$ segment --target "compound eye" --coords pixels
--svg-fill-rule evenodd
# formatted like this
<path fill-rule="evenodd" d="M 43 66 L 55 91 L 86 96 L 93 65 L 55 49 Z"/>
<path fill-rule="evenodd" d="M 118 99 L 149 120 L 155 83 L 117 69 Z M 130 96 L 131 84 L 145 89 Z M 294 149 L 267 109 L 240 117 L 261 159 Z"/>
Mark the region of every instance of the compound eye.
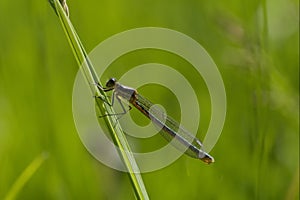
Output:
<path fill-rule="evenodd" d="M 106 87 L 111 88 L 109 87 L 114 87 L 117 81 L 115 78 L 111 78 L 107 81 L 106 86 Z"/>

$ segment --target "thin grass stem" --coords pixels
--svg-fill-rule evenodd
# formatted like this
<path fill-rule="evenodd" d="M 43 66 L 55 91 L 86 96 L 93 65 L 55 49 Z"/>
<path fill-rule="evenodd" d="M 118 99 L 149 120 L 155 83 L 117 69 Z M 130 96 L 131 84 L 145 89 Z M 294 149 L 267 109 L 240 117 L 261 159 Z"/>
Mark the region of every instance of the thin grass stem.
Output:
<path fill-rule="evenodd" d="M 72 50 L 78 64 L 80 66 L 86 80 L 90 88 L 92 93 L 102 98 L 95 98 L 96 102 L 96 105 L 99 109 L 100 113 L 104 116 L 105 122 L 107 126 L 111 136 L 118 147 L 118 152 L 126 167 L 130 178 L 135 195 L 137 199 L 149 199 L 148 195 L 139 170 L 138 166 L 132 153 L 124 133 L 117 119 L 114 111 L 112 107 L 106 103 L 109 100 L 105 93 L 96 86 L 96 83 L 101 85 L 92 63 L 89 58 L 68 16 L 68 10 L 66 14 L 66 11 L 67 6 L 60 3 L 65 3 L 65 1 L 60 2 L 57 0 L 49 0 L 50 4 L 51 4 L 60 20 L 62 26 L 66 35 Z"/>

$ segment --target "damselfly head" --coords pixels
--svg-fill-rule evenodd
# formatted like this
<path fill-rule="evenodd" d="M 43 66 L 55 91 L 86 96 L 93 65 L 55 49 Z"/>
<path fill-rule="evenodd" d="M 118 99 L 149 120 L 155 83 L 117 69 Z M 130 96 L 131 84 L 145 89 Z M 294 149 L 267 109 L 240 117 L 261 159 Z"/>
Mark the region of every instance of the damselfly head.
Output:
<path fill-rule="evenodd" d="M 111 78 L 107 81 L 106 86 L 108 88 L 113 88 L 115 85 L 117 81 L 115 78 Z"/>

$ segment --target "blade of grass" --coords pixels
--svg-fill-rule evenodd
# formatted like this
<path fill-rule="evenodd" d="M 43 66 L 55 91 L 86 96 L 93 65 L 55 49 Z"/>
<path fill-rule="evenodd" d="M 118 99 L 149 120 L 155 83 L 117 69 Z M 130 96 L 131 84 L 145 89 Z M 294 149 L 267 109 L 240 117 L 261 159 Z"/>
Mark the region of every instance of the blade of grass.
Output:
<path fill-rule="evenodd" d="M 131 152 L 129 145 L 122 129 L 117 119 L 114 111 L 112 107 L 105 103 L 103 100 L 107 101 L 108 99 L 105 93 L 97 87 L 94 83 L 100 83 L 99 79 L 89 58 L 72 24 L 60 3 L 58 0 L 48 0 L 54 9 L 59 18 L 75 57 L 79 66 L 80 66 L 85 78 L 89 84 L 88 84 L 92 92 L 103 99 L 96 98 L 96 103 L 102 115 L 110 114 L 109 116 L 104 118 L 109 131 L 115 143 L 119 148 L 119 154 L 123 161 L 128 171 L 129 176 L 137 199 L 149 199 L 148 195 L 146 190 L 137 164 Z"/>
<path fill-rule="evenodd" d="M 37 157 L 28 165 L 17 179 L 12 186 L 4 199 L 7 200 L 15 200 L 18 194 L 24 186 L 30 179 L 34 174 L 40 167 L 42 164 L 47 158 L 48 157 L 47 154 L 43 153 L 41 155 Z"/>

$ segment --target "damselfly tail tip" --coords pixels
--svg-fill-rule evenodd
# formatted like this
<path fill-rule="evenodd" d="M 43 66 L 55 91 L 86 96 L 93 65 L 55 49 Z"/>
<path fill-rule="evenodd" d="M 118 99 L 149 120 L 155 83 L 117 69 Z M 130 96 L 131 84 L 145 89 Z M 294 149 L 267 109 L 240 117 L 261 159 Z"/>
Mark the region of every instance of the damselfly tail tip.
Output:
<path fill-rule="evenodd" d="M 214 162 L 215 162 L 214 158 L 208 154 L 206 153 L 203 154 L 205 155 L 201 158 L 200 159 L 205 162 L 205 163 L 210 164 Z"/>

